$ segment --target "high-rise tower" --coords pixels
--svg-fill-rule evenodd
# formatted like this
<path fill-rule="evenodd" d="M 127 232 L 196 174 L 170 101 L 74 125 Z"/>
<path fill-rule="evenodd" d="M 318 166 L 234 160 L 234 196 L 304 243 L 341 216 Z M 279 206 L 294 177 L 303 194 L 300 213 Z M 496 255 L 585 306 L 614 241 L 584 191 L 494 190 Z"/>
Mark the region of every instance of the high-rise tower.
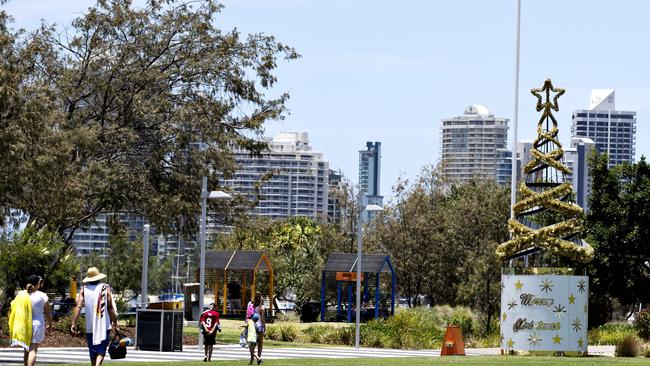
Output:
<path fill-rule="evenodd" d="M 508 118 L 495 118 L 491 110 L 484 105 L 469 105 L 463 115 L 442 120 L 441 135 L 442 140 L 441 147 L 441 157 L 444 164 L 444 172 L 450 180 L 457 182 L 468 181 L 473 178 L 494 180 L 501 184 L 509 183 L 507 165 L 513 155 L 506 150 L 507 142 Z"/>
<path fill-rule="evenodd" d="M 367 198 L 367 204 L 383 205 L 383 197 L 380 192 L 381 148 L 381 142 L 370 142 L 369 140 L 366 144 L 366 150 L 359 150 L 359 185 L 361 193 Z"/>
<path fill-rule="evenodd" d="M 636 112 L 628 111 L 618 111 L 615 107 L 615 90 L 611 89 L 592 90 L 589 110 L 575 110 L 572 115 L 572 138 L 583 137 L 592 139 L 595 143 L 596 148 L 599 152 L 608 154 L 610 166 L 626 162 L 633 163 L 635 154 Z"/>

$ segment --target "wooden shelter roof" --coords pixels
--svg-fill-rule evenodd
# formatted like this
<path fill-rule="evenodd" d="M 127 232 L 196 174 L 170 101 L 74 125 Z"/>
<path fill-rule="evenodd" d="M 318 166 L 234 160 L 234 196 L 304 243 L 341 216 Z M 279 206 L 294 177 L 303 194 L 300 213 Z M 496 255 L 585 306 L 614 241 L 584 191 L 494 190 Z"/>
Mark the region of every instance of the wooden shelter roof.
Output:
<path fill-rule="evenodd" d="M 259 251 L 207 251 L 205 259 L 206 269 L 233 270 L 251 270 L 255 269 L 268 272 L 270 269 L 268 264 L 268 259 L 264 253 Z"/>
<path fill-rule="evenodd" d="M 323 271 L 330 272 L 356 272 L 357 257 L 357 253 L 332 253 L 328 259 L 324 267 Z M 390 266 L 385 265 L 385 262 L 390 262 L 388 255 L 382 254 L 362 254 L 362 271 L 368 273 L 391 272 Z"/>

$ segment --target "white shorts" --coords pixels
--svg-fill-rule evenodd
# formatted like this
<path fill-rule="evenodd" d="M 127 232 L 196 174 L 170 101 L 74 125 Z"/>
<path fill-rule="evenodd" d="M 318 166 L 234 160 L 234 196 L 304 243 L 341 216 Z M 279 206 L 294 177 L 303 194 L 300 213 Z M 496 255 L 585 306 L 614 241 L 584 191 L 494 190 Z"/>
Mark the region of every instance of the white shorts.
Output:
<path fill-rule="evenodd" d="M 43 342 L 45 338 L 45 322 L 41 320 L 33 320 L 32 323 L 32 338 L 31 343 L 34 344 L 34 343 L 39 344 Z"/>

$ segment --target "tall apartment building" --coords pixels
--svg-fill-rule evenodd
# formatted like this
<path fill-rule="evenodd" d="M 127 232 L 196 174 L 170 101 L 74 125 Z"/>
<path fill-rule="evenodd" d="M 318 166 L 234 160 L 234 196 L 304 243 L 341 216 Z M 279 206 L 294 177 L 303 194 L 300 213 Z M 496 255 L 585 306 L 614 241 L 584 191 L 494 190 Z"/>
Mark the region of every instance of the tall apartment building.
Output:
<path fill-rule="evenodd" d="M 509 178 L 505 178 L 504 169 L 512 154 L 506 153 L 507 147 L 508 119 L 494 117 L 493 113 L 485 105 L 469 105 L 463 115 L 442 120 L 441 131 L 441 158 L 444 164 L 444 172 L 450 180 L 457 182 L 468 181 L 474 178 L 483 179 L 491 179 L 503 184 L 509 182 Z"/>
<path fill-rule="evenodd" d="M 77 255 L 86 255 L 94 252 L 102 256 L 109 255 L 110 251 L 109 238 L 109 229 L 107 224 L 108 214 L 99 214 L 94 221 L 85 227 L 78 228 L 74 233 L 71 239 L 71 243 L 75 248 Z M 129 234 L 129 240 L 135 240 L 142 236 L 145 220 L 141 216 L 126 214 L 120 214 L 120 221 L 126 228 Z M 152 227 L 149 254 L 152 255 L 158 255 L 158 246 L 153 238 L 156 238 L 156 229 Z"/>
<path fill-rule="evenodd" d="M 250 212 L 251 216 L 258 216 L 279 219 L 295 216 L 309 217 L 318 220 L 325 220 L 328 214 L 329 182 L 329 163 L 323 159 L 322 153 L 313 151 L 309 143 L 307 132 L 300 133 L 293 132 L 289 133 L 280 133 L 268 141 L 270 150 L 258 156 L 251 156 L 247 150 L 235 150 L 234 155 L 238 168 L 233 177 L 224 181 L 224 185 L 230 187 L 234 194 L 247 196 L 251 199 L 255 199 L 256 191 L 255 187 L 257 183 L 261 182 L 261 198 L 258 205 Z M 265 181 L 259 181 L 266 173 L 272 173 L 271 177 Z"/>
<path fill-rule="evenodd" d="M 372 204 L 380 206 L 383 206 L 383 197 L 380 192 L 381 153 L 381 143 L 368 141 L 366 144 L 366 150 L 359 150 L 359 185 L 360 193 L 365 196 L 367 204 Z M 366 218 L 372 217 L 373 213 L 371 212 L 366 213 Z"/>
<path fill-rule="evenodd" d="M 328 199 L 328 213 L 327 217 L 329 222 L 340 223 L 342 214 L 341 209 L 340 203 L 338 197 L 334 194 L 329 194 Z M 329 174 L 329 184 L 330 193 L 335 189 L 341 189 L 343 182 L 343 176 L 340 172 L 330 169 Z"/>
<path fill-rule="evenodd" d="M 615 107 L 615 89 L 600 89 L 592 91 L 589 109 L 574 111 L 572 115 L 572 137 L 578 137 L 589 138 L 594 141 L 599 152 L 608 154 L 610 166 L 626 162 L 633 163 L 635 155 L 636 112 L 628 111 L 618 111 Z"/>
<path fill-rule="evenodd" d="M 588 209 L 588 197 L 590 193 L 590 183 L 587 158 L 589 153 L 589 150 L 595 148 L 595 144 L 590 138 L 572 138 L 570 147 L 563 147 L 564 153 L 563 162 L 571 169 L 571 174 L 565 174 L 563 177 L 563 182 L 571 182 L 576 196 L 576 203 L 582 207 L 586 212 Z M 516 155 L 518 174 L 518 181 L 525 179 L 523 169 L 530 160 L 531 156 L 530 152 L 533 148 L 533 141 L 521 141 L 517 143 L 517 151 Z"/>
<path fill-rule="evenodd" d="M 594 141 L 588 138 L 572 138 L 571 143 L 571 147 L 564 149 L 564 160 L 567 166 L 571 169 L 572 173 L 565 176 L 566 181 L 570 181 L 573 185 L 573 189 L 576 195 L 576 203 L 586 211 L 588 210 L 588 197 L 591 192 L 591 187 L 588 168 L 588 156 L 590 149 L 594 149 L 595 145 Z"/>
<path fill-rule="evenodd" d="M 526 140 L 522 140 L 517 143 L 516 153 L 517 165 L 517 179 L 518 185 L 524 178 L 524 173 L 523 171 L 525 166 L 527 165 L 531 158 L 531 154 L 530 151 L 533 147 L 533 141 Z"/>
<path fill-rule="evenodd" d="M 299 216 L 309 217 L 318 220 L 326 220 L 328 215 L 336 215 L 336 206 L 329 198 L 330 184 L 338 184 L 341 178 L 329 170 L 329 162 L 324 160 L 321 153 L 312 151 L 308 139 L 308 133 L 281 133 L 268 140 L 270 150 L 258 156 L 251 156 L 247 150 L 235 149 L 234 156 L 238 168 L 231 180 L 224 181 L 224 185 L 232 188 L 232 193 L 247 196 L 251 199 L 256 199 L 256 184 L 261 183 L 260 188 L 261 198 L 257 206 L 250 212 L 250 216 L 260 216 L 278 219 Z M 71 241 L 81 256 L 94 251 L 104 254 L 110 248 L 108 228 L 106 224 L 106 215 L 100 215 L 97 220 L 86 228 L 77 230 Z M 176 235 L 156 236 L 156 229 L 151 227 L 150 254 L 164 257 L 176 254 L 182 255 L 191 251 L 195 240 L 186 240 L 181 246 Z M 136 216 L 125 215 L 122 219 L 129 229 L 132 239 L 141 234 L 145 219 Z M 205 227 L 208 235 L 226 230 L 209 217 Z M 268 180 L 260 180 L 266 173 L 273 173 Z"/>

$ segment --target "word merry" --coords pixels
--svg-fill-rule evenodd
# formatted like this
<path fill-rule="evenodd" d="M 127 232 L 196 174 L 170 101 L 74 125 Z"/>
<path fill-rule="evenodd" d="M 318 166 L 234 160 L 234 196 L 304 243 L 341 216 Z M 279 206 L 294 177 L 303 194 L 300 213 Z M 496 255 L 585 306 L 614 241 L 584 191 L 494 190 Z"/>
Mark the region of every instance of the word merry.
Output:
<path fill-rule="evenodd" d="M 560 330 L 560 322 L 549 322 L 537 321 L 539 322 L 531 321 L 527 321 L 527 318 L 519 318 L 514 322 L 513 327 L 513 331 L 516 332 L 522 330 Z"/>
<path fill-rule="evenodd" d="M 524 294 L 520 295 L 521 305 L 526 306 L 535 306 L 533 305 L 548 306 L 546 307 L 553 305 L 554 301 L 552 298 L 538 298 L 536 297 L 532 294 L 526 293 L 522 293 Z"/>

